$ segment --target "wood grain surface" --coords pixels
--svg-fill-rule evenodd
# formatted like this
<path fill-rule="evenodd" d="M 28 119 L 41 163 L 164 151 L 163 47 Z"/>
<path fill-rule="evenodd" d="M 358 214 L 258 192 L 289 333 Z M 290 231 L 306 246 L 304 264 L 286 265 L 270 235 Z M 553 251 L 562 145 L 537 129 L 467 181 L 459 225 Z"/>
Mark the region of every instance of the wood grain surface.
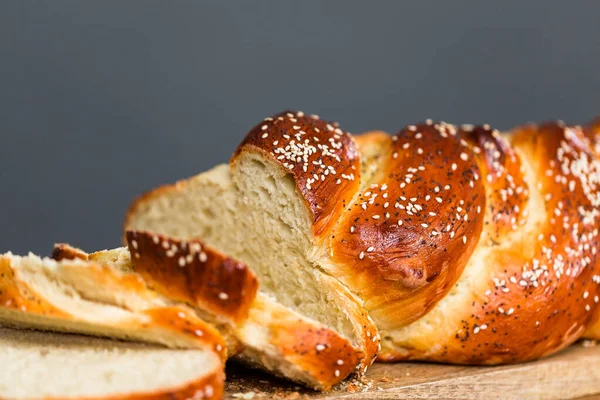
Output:
<path fill-rule="evenodd" d="M 318 393 L 270 376 L 260 371 L 250 370 L 242 366 L 233 364 L 228 366 L 227 373 L 228 380 L 226 398 L 239 399 L 279 398 L 288 399 L 391 399 L 396 398 L 423 399 L 552 399 L 595 398 L 595 394 L 600 394 L 600 346 L 591 346 L 589 341 L 576 344 L 553 356 L 539 361 L 514 365 L 491 367 L 474 367 L 413 363 L 375 364 L 369 370 L 365 381 L 366 385 L 347 384 L 343 387 L 328 393 Z"/>

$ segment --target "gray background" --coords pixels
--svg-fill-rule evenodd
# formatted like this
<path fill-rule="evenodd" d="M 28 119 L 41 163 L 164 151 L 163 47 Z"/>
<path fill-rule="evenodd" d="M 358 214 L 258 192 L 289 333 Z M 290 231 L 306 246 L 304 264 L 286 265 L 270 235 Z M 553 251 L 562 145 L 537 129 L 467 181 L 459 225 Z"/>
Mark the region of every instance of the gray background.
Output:
<path fill-rule="evenodd" d="M 0 1 L 0 250 L 48 252 L 55 241 L 67 241 L 91 250 L 119 245 L 123 214 L 132 197 L 152 187 L 200 172 L 220 162 L 225 162 L 247 130 L 264 117 L 287 108 L 299 109 L 338 121 L 352 133 L 375 128 L 395 131 L 405 124 L 428 118 L 459 122 L 489 123 L 503 129 L 530 120 L 561 119 L 581 124 L 600 112 L 600 3 L 596 1 L 434 1 L 427 2 L 279 1 L 41 1 Z"/>

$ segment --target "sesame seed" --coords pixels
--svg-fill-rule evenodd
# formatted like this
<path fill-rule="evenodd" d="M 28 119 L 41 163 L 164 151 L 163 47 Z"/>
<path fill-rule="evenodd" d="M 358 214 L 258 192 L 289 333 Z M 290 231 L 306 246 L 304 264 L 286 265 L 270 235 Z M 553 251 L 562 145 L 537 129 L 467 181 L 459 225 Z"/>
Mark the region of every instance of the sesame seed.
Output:
<path fill-rule="evenodd" d="M 365 253 L 361 251 L 361 253 L 359 255 L 359 259 L 362 259 L 360 260 L 364 259 Z"/>
<path fill-rule="evenodd" d="M 460 158 L 464 161 L 467 161 L 468 160 L 468 156 L 467 154 L 463 152 L 463 153 L 460 154 Z"/>
<path fill-rule="evenodd" d="M 207 260 L 207 254 L 203 252 L 200 252 L 199 256 L 199 260 L 202 262 L 206 262 Z"/>
<path fill-rule="evenodd" d="M 229 298 L 228 294 L 224 292 L 220 292 L 218 296 L 219 298 L 219 299 L 223 300 L 227 300 Z"/>
<path fill-rule="evenodd" d="M 178 312 L 178 314 L 177 314 L 179 318 L 183 319 L 186 318 L 186 314 L 183 312 Z"/>
<path fill-rule="evenodd" d="M 138 244 L 136 240 L 132 240 L 131 242 L 132 246 L 134 249 L 138 249 Z"/>
<path fill-rule="evenodd" d="M 186 263 L 186 261 L 184 257 L 183 256 L 179 257 L 178 262 L 178 263 L 180 267 L 184 267 Z"/>
<path fill-rule="evenodd" d="M 200 337 L 203 336 L 203 332 L 200 330 L 196 330 L 194 331 L 195 335 Z"/>
<path fill-rule="evenodd" d="M 513 314 L 514 310 L 514 308 L 510 308 L 506 313 L 506 315 L 510 315 Z"/>
<path fill-rule="evenodd" d="M 586 299 L 588 298 L 589 294 L 589 292 L 587 291 L 583 293 L 583 298 Z"/>
<path fill-rule="evenodd" d="M 326 348 L 326 346 L 322 344 L 317 344 L 316 346 L 316 350 L 319 352 L 324 351 Z"/>
<path fill-rule="evenodd" d="M 264 139 L 266 139 L 268 137 L 268 133 L 264 133 L 261 137 Z"/>
<path fill-rule="evenodd" d="M 462 240 L 465 245 L 467 242 L 467 237 L 465 236 L 463 236 Z"/>
<path fill-rule="evenodd" d="M 267 125 L 263 125 L 261 128 L 262 131 L 263 129 L 263 131 L 268 129 L 268 126 Z"/>
<path fill-rule="evenodd" d="M 368 252 L 372 252 L 376 249 L 372 246 L 369 247 L 365 250 Z"/>
<path fill-rule="evenodd" d="M 420 225 L 424 228 L 427 228 L 428 226 L 428 224 L 424 223 L 423 223 Z"/>
<path fill-rule="evenodd" d="M 403 222 L 402 220 L 398 220 L 397 224 L 399 225 L 397 226 L 402 226 Z"/>

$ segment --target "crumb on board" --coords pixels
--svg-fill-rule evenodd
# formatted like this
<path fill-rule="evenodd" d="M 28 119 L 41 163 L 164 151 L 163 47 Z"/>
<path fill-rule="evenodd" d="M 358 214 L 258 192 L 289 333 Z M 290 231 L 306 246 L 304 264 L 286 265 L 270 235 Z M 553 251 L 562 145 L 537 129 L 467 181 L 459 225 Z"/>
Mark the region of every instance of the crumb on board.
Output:
<path fill-rule="evenodd" d="M 240 392 L 232 394 L 231 396 L 234 398 L 239 399 L 249 400 L 254 398 L 256 394 L 254 391 L 248 391 L 250 392 L 242 393 Z"/>
<path fill-rule="evenodd" d="M 590 348 L 594 347 L 598 345 L 598 341 L 594 340 L 582 340 L 581 343 L 582 347 L 586 348 Z"/>

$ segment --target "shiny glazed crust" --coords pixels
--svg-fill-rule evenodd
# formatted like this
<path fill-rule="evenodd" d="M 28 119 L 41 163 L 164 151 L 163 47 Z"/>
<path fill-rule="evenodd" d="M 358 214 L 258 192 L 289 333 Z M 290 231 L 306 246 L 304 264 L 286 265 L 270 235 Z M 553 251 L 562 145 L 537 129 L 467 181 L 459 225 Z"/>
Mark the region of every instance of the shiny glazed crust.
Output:
<path fill-rule="evenodd" d="M 141 275 L 150 286 L 176 300 L 186 302 L 207 311 L 236 323 L 247 318 L 250 306 L 258 291 L 258 281 L 254 273 L 246 265 L 207 246 L 199 240 L 183 241 L 148 232 L 128 231 L 126 235 L 128 246 L 132 255 L 132 266 L 134 271 Z"/>
<path fill-rule="evenodd" d="M 600 267 L 596 260 L 597 245 L 600 165 L 579 127 L 567 127 L 560 123 L 550 123 L 539 126 L 530 125 L 515 129 L 510 136 L 511 147 L 495 132 L 486 127 L 470 128 L 460 134 L 479 148 L 480 167 L 485 176 L 487 195 L 484 231 L 466 270 L 478 264 L 485 268 L 483 279 L 474 277 L 462 287 L 463 305 L 443 314 L 435 309 L 423 318 L 429 324 L 428 331 L 421 330 L 425 325 L 417 325 L 400 347 L 383 352 L 382 358 L 389 361 L 413 359 L 469 364 L 491 364 L 526 361 L 556 352 L 578 339 L 592 322 L 600 294 Z"/>

